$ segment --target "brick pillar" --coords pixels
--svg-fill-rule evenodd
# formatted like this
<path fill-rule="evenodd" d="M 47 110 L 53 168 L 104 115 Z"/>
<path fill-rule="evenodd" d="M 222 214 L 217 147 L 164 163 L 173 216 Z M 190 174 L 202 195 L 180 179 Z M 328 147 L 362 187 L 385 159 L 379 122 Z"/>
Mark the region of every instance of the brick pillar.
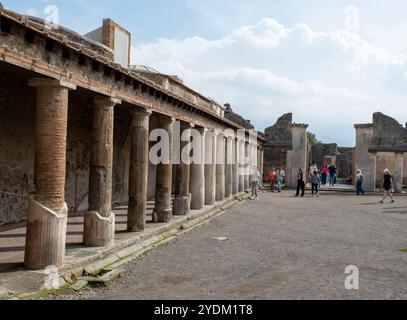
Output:
<path fill-rule="evenodd" d="M 355 169 L 355 178 L 356 176 L 356 172 L 359 168 L 362 172 L 364 179 L 363 186 L 366 191 L 374 191 L 376 187 L 376 153 L 369 153 L 369 147 L 373 134 L 373 124 L 355 124 L 356 134 L 356 144 L 354 161 Z"/>
<path fill-rule="evenodd" d="M 239 177 L 238 158 L 238 141 L 236 138 L 232 139 L 232 155 L 233 159 L 232 170 L 232 194 L 234 195 L 238 194 L 239 190 Z"/>
<path fill-rule="evenodd" d="M 191 164 L 190 190 L 191 196 L 191 209 L 195 210 L 199 210 L 204 208 L 205 204 L 205 138 L 207 130 L 208 129 L 202 128 L 196 130 L 200 132 L 200 141 L 194 143 L 194 158 L 195 162 Z"/>
<path fill-rule="evenodd" d="M 395 153 L 395 165 L 394 178 L 393 176 L 394 182 L 394 186 L 395 192 L 400 193 L 402 192 L 403 181 L 404 171 L 404 154 L 402 153 Z"/>
<path fill-rule="evenodd" d="M 156 182 L 155 205 L 155 209 L 153 215 L 153 221 L 157 223 L 164 223 L 169 222 L 172 217 L 171 195 L 172 191 L 172 178 L 173 144 L 173 124 L 175 119 L 163 116 L 158 117 L 159 128 L 165 130 L 168 134 L 169 141 L 167 150 L 163 150 L 167 156 L 161 163 L 157 165 Z"/>
<path fill-rule="evenodd" d="M 176 186 L 174 203 L 173 214 L 176 215 L 186 215 L 190 213 L 190 208 L 191 196 L 189 192 L 190 186 L 190 163 L 186 163 L 183 159 L 189 157 L 191 148 L 191 128 L 194 125 L 190 123 L 181 123 L 181 154 L 180 163 L 176 165 Z"/>
<path fill-rule="evenodd" d="M 61 268 L 64 263 L 65 252 L 67 217 L 68 210 L 65 200 L 66 152 L 68 105 L 68 91 L 77 87 L 56 80 L 37 78 L 29 81 L 29 85 L 37 88 L 36 105 L 35 161 L 34 172 L 36 192 L 30 196 L 28 208 L 26 242 L 25 253 L 25 266 L 30 269 L 41 269 L 53 265 Z"/>
<path fill-rule="evenodd" d="M 233 178 L 233 148 L 232 141 L 233 143 L 233 138 L 229 136 L 227 136 L 225 142 L 226 142 L 225 149 L 225 198 L 229 198 L 232 196 Z"/>
<path fill-rule="evenodd" d="M 85 246 L 99 247 L 114 245 L 115 226 L 115 217 L 112 211 L 112 178 L 113 156 L 114 106 L 121 101 L 106 97 L 95 97 L 93 104 L 91 147 L 89 182 L 89 208 L 87 213 L 85 213 L 83 242 Z"/>
<path fill-rule="evenodd" d="M 131 141 L 130 163 L 129 176 L 129 198 L 128 217 L 127 221 L 128 227 L 128 231 L 137 232 L 143 231 L 145 229 L 147 209 L 147 197 L 148 175 L 149 145 L 149 122 L 151 114 L 151 110 L 138 109 L 132 111 L 132 119 L 130 131 Z"/>
<path fill-rule="evenodd" d="M 216 154 L 217 152 L 216 177 L 216 201 L 223 201 L 225 198 L 225 136 L 221 133 L 219 133 L 217 137 L 217 149 Z"/>
<path fill-rule="evenodd" d="M 206 144 L 205 147 L 205 191 L 205 205 L 214 205 L 216 200 L 216 174 L 217 152 L 217 134 L 215 131 L 211 131 L 206 134 L 205 139 Z"/>

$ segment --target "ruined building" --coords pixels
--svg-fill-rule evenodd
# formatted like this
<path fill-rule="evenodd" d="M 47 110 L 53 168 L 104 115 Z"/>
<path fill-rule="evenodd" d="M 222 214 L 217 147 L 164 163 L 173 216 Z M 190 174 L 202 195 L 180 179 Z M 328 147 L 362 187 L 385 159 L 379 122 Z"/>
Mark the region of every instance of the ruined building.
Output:
<path fill-rule="evenodd" d="M 129 66 L 131 37 L 129 32 L 111 20 L 104 20 L 103 26 L 84 37 L 62 27 L 49 25 L 40 20 L 0 8 L 0 224 L 27 220 L 25 255 L 25 267 L 36 269 L 51 265 L 64 265 L 67 213 L 85 212 L 83 240 L 85 246 L 110 246 L 115 240 L 115 216 L 112 212 L 112 205 L 128 202 L 127 231 L 139 232 L 145 229 L 147 200 L 153 198 L 155 207 L 151 222 L 166 223 L 175 215 L 182 215 L 248 191 L 249 184 L 247 164 L 261 166 L 263 137 L 259 136 L 254 144 L 250 142 L 247 122 L 241 123 L 219 104 L 188 87 L 177 77 L 161 74 L 151 69 Z M 173 165 L 173 159 L 179 156 L 173 148 L 174 139 L 180 139 L 176 134 L 176 120 L 180 121 L 181 130 L 199 129 L 205 162 Z M 170 136 L 168 149 L 169 159 L 157 165 L 148 162 L 148 152 L 154 143 L 149 141 L 150 132 L 156 128 L 164 129 Z M 243 128 L 247 133 L 243 139 L 232 132 Z M 239 164 L 245 163 L 245 175 L 239 175 Z M 237 161 L 230 164 L 230 157 Z"/>

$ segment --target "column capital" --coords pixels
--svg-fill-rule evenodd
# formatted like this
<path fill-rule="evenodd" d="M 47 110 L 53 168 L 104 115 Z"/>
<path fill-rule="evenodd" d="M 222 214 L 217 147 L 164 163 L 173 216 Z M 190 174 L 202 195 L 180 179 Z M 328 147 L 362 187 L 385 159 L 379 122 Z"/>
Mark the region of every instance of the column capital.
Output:
<path fill-rule="evenodd" d="M 152 110 L 151 109 L 141 108 L 134 108 L 136 109 L 131 109 L 130 114 L 131 112 L 132 116 L 151 116 L 152 112 Z"/>
<path fill-rule="evenodd" d="M 197 130 L 201 135 L 205 135 L 208 131 L 208 129 L 203 127 L 198 127 L 200 128 L 195 128 L 195 130 Z"/>
<path fill-rule="evenodd" d="M 114 108 L 117 104 L 121 104 L 121 100 L 116 99 L 116 98 L 105 96 L 95 96 L 93 102 L 94 100 L 94 105 L 95 107 L 106 108 Z"/>
<path fill-rule="evenodd" d="M 33 79 L 29 79 L 28 84 L 29 86 L 34 87 L 63 87 L 72 90 L 76 90 L 77 86 L 68 82 L 61 80 L 46 78 L 31 78 Z"/>

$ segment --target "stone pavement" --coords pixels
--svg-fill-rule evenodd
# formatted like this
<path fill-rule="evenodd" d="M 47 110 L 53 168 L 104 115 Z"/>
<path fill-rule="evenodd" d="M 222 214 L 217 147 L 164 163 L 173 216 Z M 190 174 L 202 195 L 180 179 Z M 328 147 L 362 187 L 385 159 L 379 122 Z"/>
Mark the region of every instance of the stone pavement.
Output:
<path fill-rule="evenodd" d="M 174 216 L 170 223 L 147 223 L 146 231 L 137 233 L 126 232 L 127 224 L 127 206 L 118 207 L 113 210 L 116 215 L 116 228 L 115 245 L 107 248 L 91 248 L 82 246 L 83 216 L 70 217 L 68 221 L 67 240 L 67 247 L 64 268 L 59 271 L 61 285 L 65 285 L 70 282 L 72 278 L 80 277 L 84 274 L 97 274 L 101 269 L 151 247 L 157 246 L 179 230 L 193 228 L 208 219 L 247 198 L 246 194 L 228 199 L 223 202 L 218 202 L 213 206 L 207 206 L 202 210 L 194 210 L 187 216 Z M 12 296 L 23 297 L 29 297 L 42 291 L 45 277 L 44 271 L 29 271 L 23 268 L 25 237 L 25 229 L 24 222 L 16 225 L 0 229 L 0 299 Z M 150 201 L 148 205 L 148 220 L 151 221 L 154 202 Z"/>
<path fill-rule="evenodd" d="M 348 193 L 328 194 L 313 198 L 307 193 L 305 198 L 294 198 L 292 191 L 286 191 L 281 194 L 262 193 L 260 201 L 248 201 L 230 210 L 196 231 L 178 236 L 176 240 L 125 265 L 126 274 L 108 289 L 93 289 L 84 291 L 79 294 L 62 293 L 51 295 L 49 299 L 407 299 L 407 253 L 401 250 L 407 247 L 407 197 L 396 198 L 396 204 L 379 205 L 379 196 L 356 196 Z M 358 266 L 360 274 L 360 290 L 346 290 L 344 284 L 346 277 L 345 268 L 350 265 Z"/>

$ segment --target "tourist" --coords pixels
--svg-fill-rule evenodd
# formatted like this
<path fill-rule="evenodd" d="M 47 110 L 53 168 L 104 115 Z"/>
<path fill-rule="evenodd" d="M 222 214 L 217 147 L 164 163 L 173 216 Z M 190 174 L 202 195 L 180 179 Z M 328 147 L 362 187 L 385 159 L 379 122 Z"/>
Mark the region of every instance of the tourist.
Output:
<path fill-rule="evenodd" d="M 258 200 L 258 196 L 259 190 L 258 190 L 260 182 L 260 173 L 257 167 L 253 167 L 251 176 L 250 177 L 251 186 L 252 190 L 252 195 L 250 199 L 253 200 Z"/>
<path fill-rule="evenodd" d="M 334 187 L 337 181 L 337 169 L 335 164 L 331 164 L 328 169 L 330 176 L 330 185 Z"/>
<path fill-rule="evenodd" d="M 277 178 L 278 192 L 281 193 L 282 191 L 282 189 L 283 181 L 286 175 L 283 169 L 279 169 L 278 171 L 277 169 Z"/>
<path fill-rule="evenodd" d="M 319 196 L 319 188 L 321 181 L 321 179 L 319 175 L 317 170 L 314 170 L 310 175 L 309 177 L 310 183 L 312 187 L 312 196 L 314 196 L 314 191 L 318 198 Z"/>
<path fill-rule="evenodd" d="M 325 164 L 324 164 L 321 170 L 321 181 L 323 186 L 325 186 L 327 182 L 328 170 L 328 166 Z"/>
<path fill-rule="evenodd" d="M 356 192 L 358 196 L 360 195 L 364 195 L 363 182 L 364 178 L 361 170 L 359 169 L 357 170 L 356 181 Z"/>
<path fill-rule="evenodd" d="M 346 180 L 346 184 L 351 185 L 353 184 L 353 172 L 354 171 L 350 170 L 348 176 Z"/>
<path fill-rule="evenodd" d="M 305 192 L 305 188 L 304 175 L 303 170 L 301 167 L 298 171 L 297 178 L 297 191 L 296 196 L 298 197 L 300 193 L 300 189 L 301 191 L 301 197 L 304 197 Z"/>
<path fill-rule="evenodd" d="M 277 173 L 276 173 L 275 169 L 271 169 L 268 173 L 268 180 L 270 183 L 270 188 L 271 192 L 274 192 L 274 188 L 276 181 L 277 177 Z"/>
<path fill-rule="evenodd" d="M 383 186 L 384 190 L 384 194 L 383 199 L 379 202 L 383 204 L 387 196 L 389 196 L 391 199 L 391 203 L 394 203 L 395 201 L 395 200 L 392 193 L 394 192 L 394 187 L 393 180 L 388 169 L 385 169 L 384 172 Z"/>

